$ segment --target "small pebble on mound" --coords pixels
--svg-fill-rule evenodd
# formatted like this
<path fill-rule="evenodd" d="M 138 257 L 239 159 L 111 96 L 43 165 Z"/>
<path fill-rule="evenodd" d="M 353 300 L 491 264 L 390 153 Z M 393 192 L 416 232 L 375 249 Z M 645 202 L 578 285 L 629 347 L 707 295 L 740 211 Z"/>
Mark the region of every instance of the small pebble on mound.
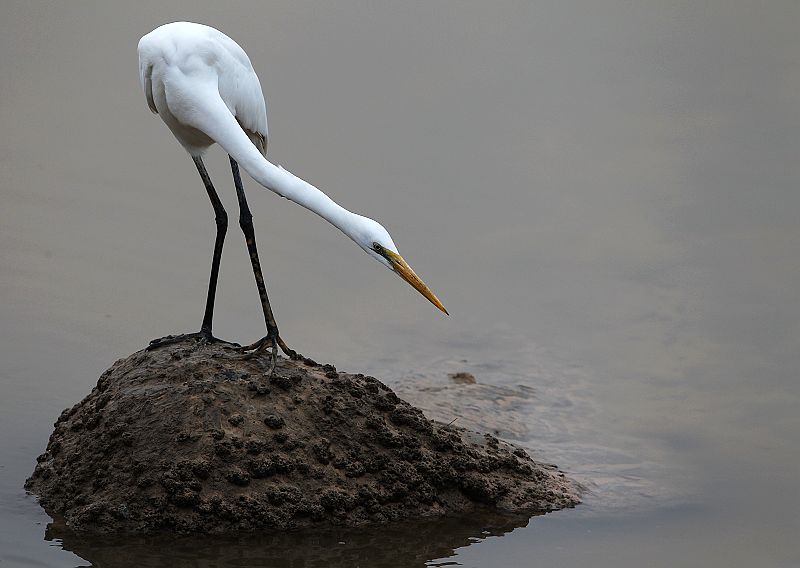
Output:
<path fill-rule="evenodd" d="M 574 506 L 579 502 L 578 486 L 551 465 L 536 463 L 523 451 L 496 438 L 433 422 L 373 377 L 337 372 L 332 365 L 320 365 L 308 359 L 279 361 L 272 377 L 265 375 L 268 356 L 246 360 L 234 357 L 231 349 L 219 344 L 199 346 L 191 341 L 140 352 L 118 361 L 100 377 L 96 387 L 84 400 L 62 413 L 26 487 L 50 514 L 62 516 L 73 531 L 148 533 L 171 531 L 186 533 L 227 533 L 260 529 L 283 530 L 322 524 L 355 526 L 403 519 L 460 514 L 482 507 L 531 515 Z"/>

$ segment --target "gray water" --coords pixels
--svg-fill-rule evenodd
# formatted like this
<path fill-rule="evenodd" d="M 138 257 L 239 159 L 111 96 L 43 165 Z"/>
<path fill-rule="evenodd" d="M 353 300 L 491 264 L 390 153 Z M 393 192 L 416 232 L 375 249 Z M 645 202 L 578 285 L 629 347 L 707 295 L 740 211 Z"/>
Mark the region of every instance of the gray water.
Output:
<path fill-rule="evenodd" d="M 39 566 L 795 566 L 800 565 L 800 411 L 800 186 L 800 6 L 793 2 L 609 2 L 195 3 L 5 2 L 0 13 L 0 566 Z M 434 417 L 499 433 L 564 468 L 588 487 L 584 506 L 528 520 L 469 519 L 357 531 L 331 531 L 222 540 L 83 539 L 63 533 L 22 489 L 60 411 L 85 395 L 108 365 L 165 333 L 196 330 L 201 321 L 214 229 L 212 211 L 191 161 L 147 107 L 138 85 L 135 47 L 139 37 L 161 23 L 183 18 L 208 23 L 233 36 L 248 52 L 262 81 L 270 113 L 270 159 L 319 186 L 346 207 L 381 220 L 405 257 L 440 296 L 453 317 L 445 317 L 322 220 L 247 181 L 272 303 L 284 338 L 302 352 L 347 370 L 376 374 Z M 215 330 L 222 338 L 251 342 L 265 332 L 243 240 L 233 223 L 223 257 Z M 224 155 L 216 148 L 206 162 L 233 219 L 237 208 Z M 458 385 L 447 377 L 462 370 L 475 374 L 477 385 Z"/>

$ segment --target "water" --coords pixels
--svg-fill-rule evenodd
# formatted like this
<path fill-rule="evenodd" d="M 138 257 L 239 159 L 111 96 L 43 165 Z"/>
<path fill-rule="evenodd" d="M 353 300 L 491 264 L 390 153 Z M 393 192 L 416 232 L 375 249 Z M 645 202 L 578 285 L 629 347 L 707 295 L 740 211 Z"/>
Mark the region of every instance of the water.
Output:
<path fill-rule="evenodd" d="M 194 3 L 191 12 L 175 2 L 38 4 L 6 1 L 0 12 L 0 395 L 0 566 L 452 566 L 797 566 L 800 562 L 798 371 L 800 328 L 800 161 L 800 8 L 793 2 L 555 3 Z M 448 319 L 318 218 L 250 183 L 246 184 L 276 315 L 286 340 L 303 352 L 344 369 L 377 374 L 436 418 L 496 431 L 568 470 L 589 487 L 585 506 L 524 521 L 476 519 L 380 529 L 204 541 L 101 540 L 65 536 L 21 489 L 60 411 L 87 393 L 105 367 L 155 337 L 199 327 L 213 239 L 212 212 L 191 161 L 147 107 L 137 83 L 135 45 L 141 34 L 176 18 L 207 22 L 234 36 L 247 49 L 261 77 L 270 110 L 270 157 L 355 210 L 377 218 L 390 230 L 401 251 L 454 315 Z M 218 336 L 246 342 L 264 334 L 243 240 L 234 224 L 225 243 L 215 325 Z M 232 218 L 237 207 L 224 156 L 216 150 L 206 161 Z M 446 375 L 463 370 L 475 374 L 477 385 L 456 385 Z"/>

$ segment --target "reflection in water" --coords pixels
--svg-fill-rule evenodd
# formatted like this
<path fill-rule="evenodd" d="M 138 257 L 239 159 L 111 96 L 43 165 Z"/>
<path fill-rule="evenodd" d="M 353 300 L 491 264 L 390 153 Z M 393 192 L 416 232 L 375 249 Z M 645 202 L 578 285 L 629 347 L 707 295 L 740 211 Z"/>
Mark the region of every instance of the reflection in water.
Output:
<path fill-rule="evenodd" d="M 94 567 L 194 568 L 239 566 L 294 567 L 422 567 L 432 560 L 450 557 L 457 548 L 465 547 L 493 536 L 501 536 L 519 527 L 527 527 L 528 517 L 505 516 L 484 512 L 461 518 L 451 518 L 356 529 L 318 529 L 268 535 L 261 534 L 232 537 L 177 537 L 83 536 L 72 533 L 60 522 L 51 523 L 46 530 L 45 540 L 61 541 L 62 547 L 89 561 Z M 450 564 L 432 564 L 438 566 Z"/>

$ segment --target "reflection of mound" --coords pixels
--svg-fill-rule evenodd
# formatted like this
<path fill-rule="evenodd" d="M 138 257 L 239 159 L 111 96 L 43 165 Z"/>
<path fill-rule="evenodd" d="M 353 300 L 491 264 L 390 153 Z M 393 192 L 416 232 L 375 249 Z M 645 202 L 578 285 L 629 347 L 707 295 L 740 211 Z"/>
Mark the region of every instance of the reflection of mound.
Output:
<path fill-rule="evenodd" d="M 87 398 L 61 414 L 47 448 L 27 485 L 49 512 L 62 515 L 73 530 L 99 532 L 153 533 L 164 530 L 192 533 L 217 533 L 267 529 L 290 529 L 313 525 L 358 525 L 459 513 L 483 505 L 509 512 L 536 514 L 576 504 L 576 487 L 553 467 L 533 462 L 524 451 L 493 438 L 434 423 L 373 377 L 345 374 L 310 361 L 282 361 L 271 378 L 264 377 L 261 361 L 236 359 L 221 345 L 199 347 L 187 342 L 149 352 L 138 352 L 110 367 Z"/>
<path fill-rule="evenodd" d="M 405 521 L 379 527 L 308 529 L 264 535 L 251 533 L 237 537 L 215 536 L 189 536 L 177 538 L 173 536 L 147 537 L 75 534 L 56 522 L 48 526 L 46 540 L 62 539 L 63 547 L 99 567 L 133 566 L 151 568 L 187 568 L 261 566 L 272 568 L 285 567 L 328 568 L 361 566 L 375 568 L 424 567 L 429 560 L 450 557 L 455 550 L 491 536 L 500 536 L 528 524 L 528 516 L 502 516 L 482 511 L 463 518 L 447 518 L 415 522 Z"/>

